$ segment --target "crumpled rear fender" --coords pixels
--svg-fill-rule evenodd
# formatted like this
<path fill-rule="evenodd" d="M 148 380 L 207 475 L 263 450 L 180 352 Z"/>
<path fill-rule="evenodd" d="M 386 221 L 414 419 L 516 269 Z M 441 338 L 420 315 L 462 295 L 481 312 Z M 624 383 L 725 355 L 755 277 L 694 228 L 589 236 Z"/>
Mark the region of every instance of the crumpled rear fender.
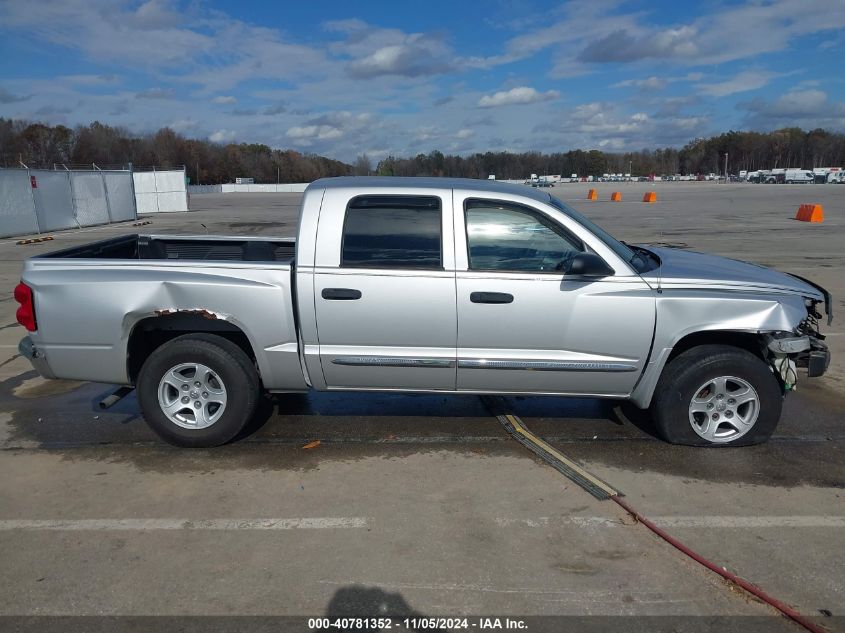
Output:
<path fill-rule="evenodd" d="M 128 370 L 127 353 L 129 340 L 137 324 L 150 317 L 197 316 L 210 328 L 195 331 L 215 331 L 214 324 L 224 322 L 240 330 L 250 343 L 266 389 L 298 390 L 306 387 L 300 364 L 293 308 L 290 267 L 220 262 L 166 262 L 138 260 L 98 261 L 45 259 L 28 261 L 23 277 L 35 293 L 39 329 L 31 337 L 38 350 L 44 353 L 56 375 L 61 378 L 128 385 L 131 381 Z"/>

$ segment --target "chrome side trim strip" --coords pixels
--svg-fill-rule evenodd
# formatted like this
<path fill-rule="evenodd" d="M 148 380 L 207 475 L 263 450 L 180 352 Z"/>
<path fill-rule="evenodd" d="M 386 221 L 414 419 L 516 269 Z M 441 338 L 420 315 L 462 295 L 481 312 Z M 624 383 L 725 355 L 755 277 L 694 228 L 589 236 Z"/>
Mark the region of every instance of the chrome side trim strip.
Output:
<path fill-rule="evenodd" d="M 452 368 L 456 366 L 455 360 L 430 358 L 413 358 L 391 357 L 361 356 L 340 356 L 332 359 L 332 364 L 348 366 L 383 366 L 398 367 L 421 368 Z"/>
<path fill-rule="evenodd" d="M 628 372 L 637 370 L 635 365 L 629 363 L 594 361 L 539 361 L 471 359 L 458 360 L 458 368 L 475 369 L 528 370 L 533 371 L 584 371 L 607 372 Z"/>

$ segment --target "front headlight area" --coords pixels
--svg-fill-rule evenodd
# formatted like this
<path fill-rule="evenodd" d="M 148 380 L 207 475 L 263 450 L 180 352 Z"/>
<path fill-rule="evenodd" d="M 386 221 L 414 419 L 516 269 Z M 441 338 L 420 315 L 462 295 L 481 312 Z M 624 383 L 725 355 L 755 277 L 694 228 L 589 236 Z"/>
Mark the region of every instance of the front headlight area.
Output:
<path fill-rule="evenodd" d="M 824 341 L 825 337 L 821 334 L 819 321 L 822 317 L 819 306 L 824 302 L 810 298 L 805 298 L 807 315 L 795 328 L 793 332 L 771 332 L 763 334 L 765 345 L 765 354 L 786 392 L 796 389 L 798 380 L 798 369 L 806 369 L 808 377 L 817 377 L 825 374 L 830 362 L 830 353 Z"/>

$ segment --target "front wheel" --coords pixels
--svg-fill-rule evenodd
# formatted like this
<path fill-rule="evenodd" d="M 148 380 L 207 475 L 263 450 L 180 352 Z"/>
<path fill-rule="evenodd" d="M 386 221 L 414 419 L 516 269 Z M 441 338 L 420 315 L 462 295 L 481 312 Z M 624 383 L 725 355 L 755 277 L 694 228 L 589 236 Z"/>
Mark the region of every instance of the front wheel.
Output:
<path fill-rule="evenodd" d="M 699 446 L 743 446 L 765 442 L 771 436 L 780 419 L 783 397 L 781 387 L 770 368 L 764 361 L 746 350 L 724 345 L 703 345 L 691 349 L 677 356 L 665 367 L 657 386 L 651 408 L 654 421 L 661 436 L 671 443 Z"/>
<path fill-rule="evenodd" d="M 139 374 L 136 388 L 140 405 L 147 422 L 158 435 L 171 444 L 183 447 L 214 447 L 230 441 L 242 430 L 252 417 L 259 396 L 259 379 L 254 365 L 250 359 L 237 345 L 222 337 L 206 334 L 179 336 L 157 348 L 145 362 Z"/>

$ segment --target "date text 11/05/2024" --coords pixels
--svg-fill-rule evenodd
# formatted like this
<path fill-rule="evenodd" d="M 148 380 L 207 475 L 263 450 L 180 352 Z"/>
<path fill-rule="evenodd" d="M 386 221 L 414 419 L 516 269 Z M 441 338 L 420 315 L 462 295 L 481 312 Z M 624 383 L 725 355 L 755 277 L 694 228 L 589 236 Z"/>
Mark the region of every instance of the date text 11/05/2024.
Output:
<path fill-rule="evenodd" d="M 492 617 L 464 618 L 432 617 L 411 617 L 405 618 L 375 617 L 371 618 L 359 617 L 349 618 L 308 618 L 308 630 L 370 630 L 379 631 L 395 629 L 422 630 L 527 630 L 527 623 L 521 619 Z"/>

